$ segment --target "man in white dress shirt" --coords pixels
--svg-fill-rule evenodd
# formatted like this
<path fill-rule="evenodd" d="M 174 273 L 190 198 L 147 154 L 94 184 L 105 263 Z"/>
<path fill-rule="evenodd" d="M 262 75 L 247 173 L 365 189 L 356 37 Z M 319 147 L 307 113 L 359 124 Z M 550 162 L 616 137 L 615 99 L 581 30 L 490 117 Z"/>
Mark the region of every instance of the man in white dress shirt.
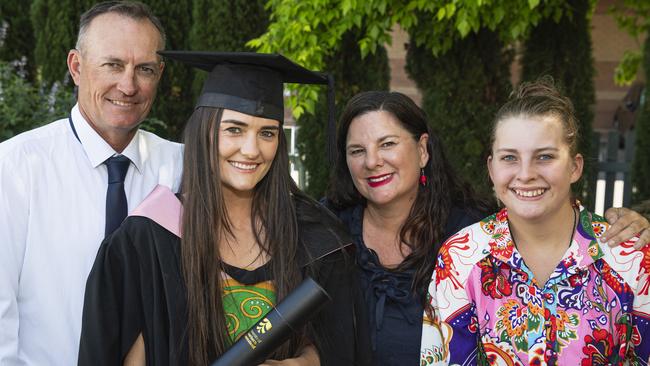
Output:
<path fill-rule="evenodd" d="M 149 113 L 164 66 L 156 51 L 163 49 L 165 40 L 162 27 L 146 6 L 139 3 L 110 2 L 98 4 L 82 16 L 76 49 L 70 51 L 67 61 L 70 73 L 78 89 L 78 100 L 68 117 L 22 134 L 0 144 L 0 365 L 75 365 L 77 361 L 85 284 L 99 245 L 108 232 L 106 228 L 107 167 L 104 163 L 109 157 L 122 155 L 128 158 L 124 189 L 129 211 L 137 206 L 158 183 L 177 191 L 179 184 L 182 155 L 181 145 L 164 140 L 150 133 L 139 130 L 138 125 Z"/>

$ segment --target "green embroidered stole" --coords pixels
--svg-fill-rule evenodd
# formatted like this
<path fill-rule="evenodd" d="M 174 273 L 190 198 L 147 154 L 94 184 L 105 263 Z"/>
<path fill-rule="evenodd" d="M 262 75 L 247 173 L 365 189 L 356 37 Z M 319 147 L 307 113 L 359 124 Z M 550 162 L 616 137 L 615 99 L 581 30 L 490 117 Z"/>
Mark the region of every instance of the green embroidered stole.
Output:
<path fill-rule="evenodd" d="M 276 303 L 276 291 L 271 281 L 265 281 L 250 285 L 245 285 L 241 283 L 229 276 L 225 276 L 223 288 L 223 304 L 230 338 L 233 343 L 269 312 L 273 308 Z"/>

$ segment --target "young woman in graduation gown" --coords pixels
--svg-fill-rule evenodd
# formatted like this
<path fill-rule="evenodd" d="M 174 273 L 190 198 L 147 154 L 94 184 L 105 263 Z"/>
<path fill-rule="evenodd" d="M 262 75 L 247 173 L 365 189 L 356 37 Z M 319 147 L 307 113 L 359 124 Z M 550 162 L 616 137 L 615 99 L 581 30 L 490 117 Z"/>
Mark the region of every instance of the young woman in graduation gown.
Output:
<path fill-rule="evenodd" d="M 199 62 L 213 63 L 197 107 L 187 123 L 184 136 L 185 148 L 182 193 L 177 197 L 160 186 L 126 219 L 118 230 L 103 242 L 87 283 L 79 358 L 79 365 L 116 365 L 130 363 L 152 365 L 206 365 L 218 358 L 238 337 L 242 335 L 307 276 L 314 278 L 333 299 L 303 329 L 299 329 L 271 357 L 270 365 L 362 365 L 368 363 L 369 347 L 357 326 L 363 323 L 363 300 L 357 288 L 348 251 L 351 241 L 334 216 L 299 190 L 290 177 L 286 142 L 277 108 L 282 111 L 282 81 L 287 79 L 282 66 L 249 59 L 238 64 L 231 54 L 202 54 Z M 166 54 L 195 66 L 196 54 Z"/>

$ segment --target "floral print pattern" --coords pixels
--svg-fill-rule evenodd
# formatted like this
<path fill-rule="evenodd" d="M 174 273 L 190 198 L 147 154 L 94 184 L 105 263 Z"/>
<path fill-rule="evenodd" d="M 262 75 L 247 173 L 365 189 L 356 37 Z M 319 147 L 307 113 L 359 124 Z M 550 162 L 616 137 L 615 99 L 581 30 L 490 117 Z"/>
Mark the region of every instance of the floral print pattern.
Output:
<path fill-rule="evenodd" d="M 421 365 L 621 365 L 626 364 L 647 365 L 650 351 L 650 251 L 647 247 L 638 251 L 633 248 L 634 239 L 612 248 L 600 240 L 609 226 L 604 220 L 580 207 L 580 222 L 567 251 L 546 283 L 541 285 L 537 282 L 512 241 L 506 209 L 460 231 L 445 242 L 441 248 L 429 290 L 430 308 L 424 317 Z M 436 350 L 437 357 L 432 357 L 431 350 Z"/>

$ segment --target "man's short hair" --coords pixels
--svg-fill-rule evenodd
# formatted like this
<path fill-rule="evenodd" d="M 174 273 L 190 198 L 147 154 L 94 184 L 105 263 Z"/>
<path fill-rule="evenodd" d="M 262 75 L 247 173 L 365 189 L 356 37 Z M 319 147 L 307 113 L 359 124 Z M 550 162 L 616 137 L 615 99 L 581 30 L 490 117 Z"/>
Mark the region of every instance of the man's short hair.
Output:
<path fill-rule="evenodd" d="M 162 24 L 158 18 L 154 15 L 146 4 L 136 1 L 107 1 L 96 4 L 80 16 L 79 31 L 75 48 L 81 51 L 83 43 L 87 30 L 93 19 L 100 15 L 108 13 L 115 13 L 136 20 L 148 20 L 153 24 L 160 34 L 161 47 L 165 48 L 166 35 Z"/>

